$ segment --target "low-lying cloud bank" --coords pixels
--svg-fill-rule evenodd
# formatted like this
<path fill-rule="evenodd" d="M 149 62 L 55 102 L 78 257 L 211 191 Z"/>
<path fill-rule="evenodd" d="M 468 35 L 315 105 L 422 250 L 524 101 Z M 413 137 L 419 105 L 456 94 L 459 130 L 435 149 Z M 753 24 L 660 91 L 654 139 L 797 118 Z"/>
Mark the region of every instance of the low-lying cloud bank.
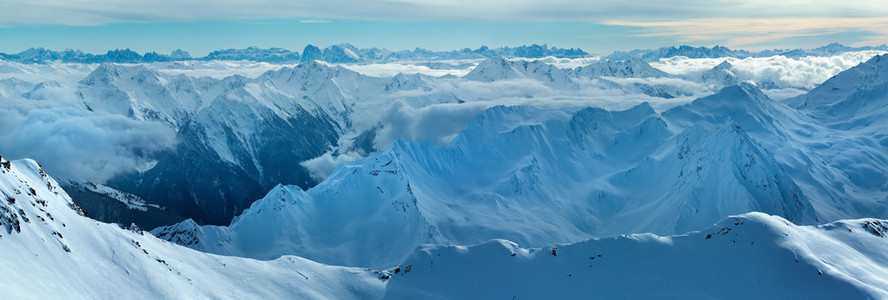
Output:
<path fill-rule="evenodd" d="M 725 61 L 731 64 L 740 81 L 749 80 L 757 82 L 772 81 L 780 86 L 807 89 L 812 89 L 826 80 L 842 71 L 848 69 L 877 55 L 885 53 L 884 51 L 860 51 L 844 53 L 840 55 L 824 57 L 816 57 L 812 56 L 795 59 L 782 56 L 736 59 L 738 58 L 698 59 L 692 59 L 685 57 L 679 57 L 665 58 L 650 65 L 671 74 L 695 77 Z"/>
<path fill-rule="evenodd" d="M 157 122 L 135 121 L 122 116 L 112 115 L 101 115 L 89 112 L 60 108 L 31 110 L 24 113 L 6 109 L 0 109 L 0 126 L 4 133 L 0 135 L 0 152 L 11 158 L 33 158 L 54 170 L 69 174 L 74 174 L 84 179 L 97 182 L 103 182 L 118 174 L 145 167 L 151 163 L 150 154 L 175 146 L 175 131 Z"/>

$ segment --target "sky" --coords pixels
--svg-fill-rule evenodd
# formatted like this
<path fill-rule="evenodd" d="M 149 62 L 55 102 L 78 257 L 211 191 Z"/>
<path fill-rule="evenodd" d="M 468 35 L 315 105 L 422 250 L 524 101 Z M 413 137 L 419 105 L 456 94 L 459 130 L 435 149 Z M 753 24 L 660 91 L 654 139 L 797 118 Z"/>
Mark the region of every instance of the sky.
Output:
<path fill-rule="evenodd" d="M 56 50 L 71 48 L 100 54 L 110 49 L 129 48 L 139 52 L 154 51 L 165 53 L 181 48 L 199 57 L 213 50 L 253 46 L 264 47 L 280 47 L 300 51 L 307 43 L 322 46 L 346 42 L 361 47 L 377 47 L 399 50 L 420 47 L 435 50 L 507 46 L 538 43 L 565 48 L 581 48 L 595 54 L 607 54 L 613 51 L 687 44 L 697 46 L 724 45 L 733 48 L 755 50 L 779 48 L 812 48 L 835 42 L 858 46 L 888 44 L 888 0 L 847 1 L 813 0 L 762 1 L 684 0 L 671 1 L 579 0 L 461 0 L 439 1 L 400 0 L 371 1 L 363 0 L 328 0 L 324 1 L 284 0 L 162 0 L 142 1 L 120 0 L 3 0 L 0 5 L 0 52 L 15 53 L 31 47 L 43 47 Z"/>

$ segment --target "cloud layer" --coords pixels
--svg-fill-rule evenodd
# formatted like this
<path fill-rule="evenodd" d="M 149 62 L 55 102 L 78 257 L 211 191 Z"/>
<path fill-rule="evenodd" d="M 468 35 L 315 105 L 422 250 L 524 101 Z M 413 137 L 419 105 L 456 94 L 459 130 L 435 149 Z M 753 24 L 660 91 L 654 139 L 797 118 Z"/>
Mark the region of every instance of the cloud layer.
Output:
<path fill-rule="evenodd" d="M 735 73 L 741 81 L 746 80 L 752 80 L 758 82 L 771 81 L 783 87 L 810 89 L 815 87 L 838 73 L 885 52 L 881 51 L 862 51 L 858 52 L 849 52 L 834 56 L 824 57 L 804 57 L 796 59 L 779 56 L 740 59 L 734 58 L 702 59 L 691 59 L 684 57 L 674 57 L 660 60 L 651 65 L 668 73 L 682 75 L 689 77 L 697 77 L 703 72 L 714 67 L 723 61 L 727 61 L 732 64 Z"/>
<path fill-rule="evenodd" d="M 109 115 L 98 115 L 70 109 L 33 109 L 23 114 L 12 110 L 0 110 L 0 126 L 5 134 L 0 135 L 0 153 L 11 158 L 32 158 L 55 170 L 70 174 L 75 174 L 83 179 L 99 182 L 103 182 L 119 173 L 142 168 L 151 162 L 150 155 L 173 146 L 175 142 L 175 131 L 155 122 L 137 122 L 121 116 Z"/>
<path fill-rule="evenodd" d="M 306 1 L 258 0 L 254 1 L 214 0 L 177 1 L 171 0 L 141 1 L 111 0 L 7 0 L 0 3 L 0 22 L 5 25 L 16 24 L 45 24 L 90 25 L 121 22 L 158 21 L 186 21 L 240 19 L 303 18 L 310 22 L 328 18 L 410 20 L 470 20 L 612 22 L 617 21 L 654 22 L 709 18 L 775 18 L 796 16 L 815 17 L 880 17 L 888 15 L 888 8 L 881 0 L 836 2 L 827 0 L 749 1 L 709 1 L 693 0 L 659 1 L 654 0 L 628 1 L 607 0 L 601 1 L 558 0 L 546 1 L 463 0 L 443 1 L 400 0 L 386 1 L 362 1 L 350 0 Z"/>

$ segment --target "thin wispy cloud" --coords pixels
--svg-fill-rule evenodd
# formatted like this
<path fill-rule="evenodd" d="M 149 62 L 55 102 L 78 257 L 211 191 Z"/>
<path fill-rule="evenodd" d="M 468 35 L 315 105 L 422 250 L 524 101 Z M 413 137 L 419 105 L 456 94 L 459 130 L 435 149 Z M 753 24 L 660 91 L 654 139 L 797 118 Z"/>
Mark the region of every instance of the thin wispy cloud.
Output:
<path fill-rule="evenodd" d="M 377 21 L 434 22 L 444 28 L 459 27 L 450 25 L 477 22 L 488 24 L 526 24 L 569 23 L 585 29 L 590 24 L 607 28 L 593 35 L 595 39 L 608 39 L 606 44 L 665 46 L 678 43 L 709 45 L 716 43 L 745 48 L 813 47 L 835 41 L 834 35 L 842 36 L 840 42 L 857 46 L 883 44 L 888 38 L 888 7 L 883 0 L 842 1 L 822 0 L 791 0 L 781 1 L 761 0 L 739 1 L 715 0 L 646 0 L 634 1 L 612 0 L 591 1 L 577 0 L 462 0 L 440 1 L 402 0 L 374 1 L 344 0 L 307 1 L 263 0 L 248 1 L 230 0 L 162 0 L 144 1 L 112 0 L 0 0 L 0 29 L 26 25 L 101 26 L 123 23 L 196 22 L 225 21 L 252 22 L 267 20 L 291 20 L 305 24 L 315 24 L 333 21 L 338 25 L 360 20 L 364 25 Z M 601 40 L 585 42 L 575 34 L 570 46 L 599 47 Z M 464 38 L 469 32 L 451 29 L 446 39 Z M 348 40 L 359 39 L 367 34 L 356 33 Z M 619 32 L 615 38 L 601 32 Z M 805 46 L 796 44 L 802 38 L 807 38 Z M 392 25 L 379 28 L 403 29 Z M 632 38 L 640 42 L 625 43 Z M 382 29 L 373 32 L 389 32 Z M 462 44 L 453 47 L 466 47 Z"/>
<path fill-rule="evenodd" d="M 309 1 L 258 0 L 249 2 L 230 0 L 199 0 L 189 1 L 167 0 L 144 1 L 112 0 L 7 0 L 0 3 L 0 25 L 29 24 L 93 25 L 118 22 L 149 21 L 186 21 L 277 18 L 344 19 L 429 20 L 561 21 L 574 22 L 658 22 L 708 18 L 721 19 L 787 18 L 796 17 L 842 18 L 851 16 L 863 18 L 888 16 L 888 6 L 881 0 L 872 0 L 839 2 L 826 0 L 750 1 L 707 1 L 693 0 L 659 1 L 650 0 L 636 1 L 605 0 L 601 1 L 563 0 L 540 1 L 524 0 L 515 1 L 487 0 L 422 1 L 410 0 L 376 1 L 341 0 Z"/>
<path fill-rule="evenodd" d="M 725 40 L 725 45 L 731 47 L 755 48 L 750 46 L 760 45 L 778 41 L 789 38 L 832 34 L 851 31 L 864 32 L 872 32 L 871 36 L 857 44 L 883 44 L 888 42 L 888 17 L 853 18 L 849 17 L 836 17 L 832 18 L 732 18 L 719 19 L 711 18 L 655 22 L 614 21 L 606 21 L 610 25 L 642 27 L 646 31 L 637 35 L 641 37 L 670 37 L 682 42 Z"/>

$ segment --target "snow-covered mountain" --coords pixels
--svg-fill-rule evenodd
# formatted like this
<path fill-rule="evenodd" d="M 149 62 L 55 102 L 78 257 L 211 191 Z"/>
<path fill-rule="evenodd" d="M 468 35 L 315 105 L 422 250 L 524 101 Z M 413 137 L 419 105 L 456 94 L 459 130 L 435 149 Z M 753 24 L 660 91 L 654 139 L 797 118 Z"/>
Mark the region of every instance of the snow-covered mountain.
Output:
<path fill-rule="evenodd" d="M 443 147 L 430 144 L 398 141 L 388 149 L 366 159 L 345 164 L 317 186 L 306 191 L 303 207 L 338 207 L 339 212 L 329 212 L 324 215 L 354 215 L 349 222 L 326 223 L 303 216 L 287 227 L 324 228 L 324 232 L 359 232 L 361 236 L 389 239 L 387 245 L 405 245 L 400 252 L 388 250 L 385 257 L 367 257 L 362 251 L 339 254 L 333 259 L 312 253 L 314 237 L 292 233 L 274 235 L 247 245 L 272 244 L 285 236 L 289 244 L 275 251 L 303 255 L 323 262 L 379 267 L 406 256 L 420 241 L 373 235 L 387 230 L 382 220 L 404 220 L 404 228 L 427 233 L 437 241 L 460 245 L 480 243 L 498 237 L 533 247 L 581 241 L 593 237 L 645 232 L 673 234 L 702 229 L 727 215 L 758 211 L 780 216 L 798 224 L 813 224 L 845 218 L 885 217 L 883 170 L 848 162 L 861 161 L 884 166 L 884 148 L 864 146 L 852 151 L 840 143 L 824 146 L 822 141 L 842 132 L 831 130 L 816 118 L 767 97 L 754 85 L 743 83 L 658 114 L 646 103 L 625 111 L 550 109 L 531 107 L 494 107 L 477 116 L 451 143 Z M 538 76 L 538 68 L 501 59 L 487 60 L 466 77 L 481 80 Z M 374 213 L 398 207 L 387 201 L 366 201 L 367 195 L 410 195 L 415 201 L 400 213 L 381 218 Z M 238 253 L 241 241 L 224 236 L 231 246 L 199 249 L 221 253 Z M 354 243 L 347 236 L 323 234 L 329 243 L 343 245 Z M 252 227 L 234 222 L 229 228 L 187 228 L 186 233 Z M 845 72 L 855 75 L 863 70 L 882 70 L 866 63 Z M 280 197 L 272 195 L 253 204 L 260 207 Z M 873 142 L 870 136 L 847 139 L 857 143 Z M 837 186 L 834 178 L 849 178 L 839 181 L 854 189 Z M 211 235 L 206 245 L 219 244 Z M 829 160 L 838 157 L 848 159 L 838 163 Z M 259 258 L 266 254 L 244 254 Z M 174 233 L 163 237 L 176 240 Z"/>
<path fill-rule="evenodd" d="M 886 105 L 886 97 L 888 89 L 888 55 L 879 55 L 828 80 L 807 94 L 786 101 L 791 105 L 811 113 L 815 118 L 827 122 L 830 127 L 841 129 L 860 129 L 864 128 L 883 129 L 888 124 L 883 117 L 888 113 L 888 105 Z"/>
<path fill-rule="evenodd" d="M 303 216 L 295 219 L 298 226 L 270 225 L 276 228 L 324 228 L 323 232 L 351 232 L 367 237 L 388 229 L 380 220 L 405 220 L 402 226 L 452 244 L 477 244 L 493 238 L 503 238 L 534 247 L 548 244 L 577 242 L 591 237 L 643 232 L 674 234 L 703 228 L 730 214 L 758 211 L 779 215 L 803 224 L 813 224 L 819 219 L 812 203 L 770 152 L 751 137 L 744 128 L 766 135 L 773 130 L 764 124 L 771 116 L 762 108 L 778 104 L 750 85 L 728 88 L 718 94 L 658 115 L 647 103 L 619 113 L 590 108 L 575 112 L 527 107 L 494 107 L 478 116 L 446 147 L 400 141 L 372 157 L 341 166 L 321 184 L 307 191 L 308 196 L 293 206 L 338 208 L 323 215 L 349 215 L 351 221 L 329 223 Z M 294 253 L 324 262 L 377 267 L 398 260 L 391 257 L 365 257 L 361 260 L 345 261 L 363 252 L 344 253 L 332 258 L 313 256 L 307 234 L 276 253 Z M 405 209 L 383 218 L 372 212 L 395 210 L 394 199 L 367 202 L 367 195 L 409 195 Z M 241 216 L 227 229 L 192 229 L 199 232 L 270 226 L 257 220 L 253 226 L 245 226 Z M 399 252 L 386 250 L 386 254 L 401 258 L 423 242 L 411 240 Z M 323 237 L 334 244 L 351 244 L 351 237 L 325 233 Z M 204 250 L 221 253 L 238 253 L 228 249 L 213 249 L 219 243 L 211 238 Z M 262 207 L 281 198 L 273 194 L 253 204 Z M 277 243 L 284 234 L 246 245 Z M 386 245 L 406 244 L 380 235 Z M 241 242 L 222 235 L 236 250 Z M 740 109 L 753 114 L 753 119 L 741 119 Z M 257 258 L 263 254 L 246 254 Z"/>
<path fill-rule="evenodd" d="M 290 255 L 267 261 L 202 253 L 158 239 L 136 227 L 125 228 L 88 219 L 60 187 L 34 160 L 8 161 L 0 157 L 0 249 L 5 253 L 0 260 L 8 276 L 0 284 L 0 296 L 12 298 L 56 297 L 201 298 L 224 298 L 237 297 L 370 299 L 512 297 L 548 298 L 619 297 L 685 298 L 690 297 L 792 297 L 879 298 L 888 295 L 884 278 L 888 273 L 888 254 L 880 250 L 888 246 L 888 221 L 875 219 L 845 220 L 818 226 L 798 226 L 780 217 L 754 213 L 725 218 L 703 230 L 675 236 L 638 234 L 526 249 L 508 240 L 494 240 L 471 246 L 423 245 L 394 267 L 378 270 L 330 266 Z M 302 191 L 279 187 L 275 191 L 277 205 L 254 209 L 296 211 L 286 207 L 306 196 Z M 383 252 L 387 250 L 369 247 L 364 252 Z M 180 243 L 203 243 L 194 239 L 176 241 Z"/>
<path fill-rule="evenodd" d="M 432 299 L 488 298 L 647 298 L 672 299 L 703 298 L 882 298 L 888 296 L 885 279 L 888 254 L 883 249 L 888 245 L 886 221 L 871 219 L 849 220 L 817 226 L 797 226 L 779 217 L 755 213 L 726 218 L 702 231 L 676 236 L 662 236 L 642 234 L 590 240 L 579 243 L 538 248 L 523 248 L 509 241 L 497 240 L 473 246 L 423 246 L 401 265 L 386 287 L 385 297 L 393 299 L 422 297 Z"/>
<path fill-rule="evenodd" d="M 739 82 L 737 77 L 732 70 L 731 70 L 733 66 L 727 61 L 723 61 L 723 62 L 709 70 L 701 74 L 701 78 L 704 82 L 717 85 L 718 86 L 726 86 L 735 85 Z"/>
<path fill-rule="evenodd" d="M 365 75 L 343 65 L 312 61 L 285 67 L 259 64 L 267 72 L 214 78 L 194 76 L 195 64 L 102 64 L 76 80 L 54 77 L 34 79 L 23 76 L 6 78 L 0 92 L 11 98 L 23 97 L 25 105 L 60 102 L 58 98 L 74 100 L 64 104 L 65 109 L 76 109 L 88 114 L 124 116 L 135 121 L 164 124 L 176 133 L 176 144 L 171 148 L 155 153 L 135 152 L 145 163 L 126 174 L 113 176 L 106 186 L 138 197 L 202 224 L 224 225 L 279 183 L 308 189 L 331 170 L 318 177 L 301 162 L 322 156 L 334 157 L 346 152 L 353 159 L 384 148 L 401 133 L 418 129 L 403 129 L 383 122 L 390 121 L 399 126 L 414 127 L 420 124 L 398 119 L 402 109 L 421 110 L 441 104 L 469 104 L 455 109 L 476 112 L 486 107 L 513 101 L 509 97 L 520 97 L 546 105 L 559 106 L 553 99 L 592 99 L 597 91 L 639 102 L 646 99 L 655 107 L 671 107 L 698 94 L 705 96 L 731 81 L 705 86 L 700 78 L 679 78 L 667 75 L 636 58 L 625 61 L 602 60 L 574 69 L 560 68 L 543 60 L 509 59 L 498 57 L 482 61 L 463 77 L 436 77 L 412 73 L 400 73 L 390 77 Z M 795 151 L 779 145 L 788 141 L 799 142 L 810 148 L 817 147 L 805 137 L 793 133 L 799 125 L 816 134 L 832 132 L 817 130 L 817 119 L 778 105 L 764 115 L 750 114 L 763 120 L 760 124 L 746 123 L 742 106 L 729 111 L 732 119 L 781 164 L 789 166 L 794 178 L 809 197 L 828 199 L 835 203 L 833 219 L 846 215 L 846 209 L 853 217 L 866 208 L 837 208 L 853 201 L 846 191 L 829 185 L 847 172 L 831 168 L 806 170 L 803 162 L 814 160 L 827 163 L 829 156 L 813 151 Z M 59 64 L 37 65 L 5 63 L 1 67 L 20 70 L 16 74 L 31 74 L 54 68 Z M 705 133 L 727 123 L 718 105 L 714 105 L 706 118 Z M 129 207 L 87 189 L 75 188 L 91 198 L 107 200 L 105 204 L 85 207 Z M 379 57 L 383 52 L 367 52 L 343 43 L 341 50 L 348 49 L 361 57 Z M 763 133 L 757 130 L 767 120 L 788 123 Z M 450 139 L 465 121 L 439 137 L 426 139 L 443 143 Z M 862 169 L 850 177 L 861 185 L 870 172 Z M 677 124 L 695 123 L 696 118 L 668 120 Z M 671 128 L 670 136 L 691 127 L 683 125 L 678 129 Z M 767 138 L 766 134 L 786 137 L 779 139 Z M 659 100 L 667 98 L 679 98 L 676 102 Z M 715 69 L 732 70 L 724 64 Z M 737 99 L 748 99 L 739 92 Z"/>
<path fill-rule="evenodd" d="M 207 60 L 249 60 L 262 62 L 281 63 L 291 63 L 300 61 L 300 54 L 295 52 L 280 48 L 272 48 L 264 49 L 256 47 L 250 47 L 243 49 L 233 49 L 219 50 L 211 52 L 206 56 L 200 59 Z"/>
<path fill-rule="evenodd" d="M 503 80 L 528 79 L 535 80 L 543 83 L 547 86 L 564 89 L 576 88 L 578 87 L 568 73 L 550 64 L 540 61 L 519 60 L 515 61 L 508 60 L 502 57 L 496 57 L 482 61 L 469 73 L 463 77 L 464 79 L 485 82 L 491 82 Z"/>
<path fill-rule="evenodd" d="M 140 54 L 129 49 L 122 49 L 111 50 L 104 54 L 92 54 L 70 49 L 55 51 L 43 48 L 31 48 L 15 54 L 0 53 L 0 60 L 28 63 L 66 62 L 75 63 L 144 63 L 195 60 L 209 61 L 214 60 L 267 62 L 272 63 L 290 63 L 320 60 L 332 63 L 371 63 L 378 62 L 471 59 L 480 59 L 499 56 L 533 58 L 552 57 L 571 58 L 586 57 L 591 55 L 578 48 L 566 49 L 535 44 L 516 47 L 505 47 L 490 49 L 486 45 L 474 50 L 468 49 L 449 51 L 434 51 L 422 49 L 394 51 L 377 48 L 359 48 L 346 43 L 330 45 L 322 50 L 316 46 L 310 44 L 305 47 L 302 54 L 284 48 L 265 48 L 251 47 L 240 49 L 232 49 L 216 50 L 203 57 L 192 57 L 188 52 L 178 49 L 167 55 L 154 52 Z"/>
<path fill-rule="evenodd" d="M 731 57 L 735 58 L 780 56 L 796 58 L 808 56 L 830 56 L 845 52 L 872 50 L 888 50 L 888 45 L 874 46 L 852 47 L 846 46 L 836 43 L 832 43 L 824 46 L 812 49 L 775 49 L 752 52 L 740 49 L 731 49 L 723 46 L 705 47 L 696 47 L 684 45 L 676 47 L 675 46 L 663 47 L 656 49 L 639 49 L 628 51 L 617 51 L 607 56 L 607 58 L 617 60 L 623 60 L 631 58 L 638 58 L 648 62 L 652 62 L 664 58 L 676 57 L 681 56 L 691 58 L 722 58 Z"/>
<path fill-rule="evenodd" d="M 0 254 L 0 260 L 7 278 L 0 283 L 0 294 L 4 298 L 109 298 L 121 297 L 141 299 L 194 297 L 223 298 L 235 297 L 254 298 L 378 298 L 382 296 L 385 283 L 377 272 L 359 269 L 329 266 L 290 256 L 264 261 L 202 253 L 160 240 L 134 227 L 124 229 L 116 225 L 97 222 L 84 216 L 82 211 L 59 186 L 38 164 L 31 160 L 8 161 L 0 157 Z"/>
<path fill-rule="evenodd" d="M 669 77 L 668 74 L 653 67 L 639 58 L 632 57 L 622 61 L 615 61 L 608 59 L 602 59 L 589 65 L 578 67 L 571 72 L 573 76 L 591 78 L 607 77 L 628 78 L 661 77 Z"/>

